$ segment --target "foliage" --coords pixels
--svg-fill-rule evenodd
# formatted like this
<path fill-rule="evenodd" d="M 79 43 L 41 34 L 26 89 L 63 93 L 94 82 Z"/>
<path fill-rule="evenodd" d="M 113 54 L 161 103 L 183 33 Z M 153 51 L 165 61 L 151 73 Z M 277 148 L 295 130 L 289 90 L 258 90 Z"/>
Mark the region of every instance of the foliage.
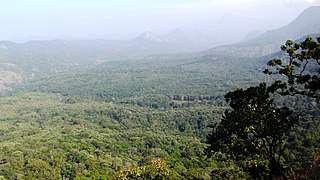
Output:
<path fill-rule="evenodd" d="M 114 103 L 137 105 L 143 107 L 157 109 L 166 108 L 195 107 L 204 105 L 215 106 L 226 106 L 223 97 L 226 89 L 242 86 L 248 86 L 266 78 L 263 74 L 259 73 L 260 64 L 253 59 L 237 58 L 235 61 L 233 57 L 212 55 L 207 57 L 192 58 L 181 60 L 177 59 L 161 60 L 156 59 L 150 60 L 113 62 L 102 64 L 96 67 L 92 68 L 83 69 L 76 71 L 55 74 L 49 77 L 42 77 L 27 84 L 27 89 L 35 91 L 55 93 L 59 93 L 66 97 L 70 102 L 85 98 L 90 99 Z M 243 68 L 251 73 L 243 73 Z"/>
<path fill-rule="evenodd" d="M 200 176 L 209 176 L 206 169 L 216 165 L 214 160 L 205 159 L 202 152 L 205 145 L 201 140 L 208 133 L 203 130 L 206 124 L 211 124 L 210 120 L 219 119 L 213 114 L 220 114 L 221 110 L 210 107 L 192 108 L 183 108 L 167 110 L 154 110 L 138 106 L 108 103 L 99 101 L 86 100 L 69 104 L 64 101 L 65 97 L 57 94 L 24 92 L 13 96 L 0 98 L 0 134 L 0 174 L 7 179 L 32 179 L 32 177 L 54 179 L 64 178 L 75 179 L 95 178 L 100 179 L 114 179 L 124 167 L 140 165 L 145 166 L 153 159 L 165 159 L 169 169 L 174 174 L 185 177 L 192 176 L 195 171 Z M 180 131 L 179 127 L 185 127 L 184 132 Z M 203 124 L 199 126 L 200 119 Z"/>
<path fill-rule="evenodd" d="M 280 49 L 286 53 L 286 56 L 281 59 L 273 59 L 268 62 L 268 65 L 274 67 L 274 70 L 267 69 L 263 72 L 270 75 L 273 74 L 280 75 L 280 81 L 279 79 L 274 82 L 270 88 L 272 92 L 277 92 L 282 95 L 289 95 L 297 97 L 292 106 L 295 108 L 295 113 L 300 115 L 299 126 L 296 126 L 293 132 L 288 135 L 289 141 L 287 145 L 291 153 L 291 167 L 293 171 L 299 173 L 292 173 L 294 177 L 309 179 L 319 177 L 320 173 L 312 173 L 312 169 L 317 169 L 319 162 L 315 160 L 319 155 L 320 144 L 318 143 L 320 138 L 319 127 L 319 105 L 315 102 L 315 98 L 319 104 L 320 96 L 319 97 L 320 88 L 320 37 L 314 38 L 309 36 L 300 42 L 296 42 L 289 40 Z M 306 103 L 301 104 L 304 100 Z"/>
<path fill-rule="evenodd" d="M 304 41 L 300 43 L 289 40 L 280 49 L 285 52 L 288 58 L 280 59 L 273 59 L 268 62 L 269 66 L 275 67 L 275 70 L 266 69 L 263 73 L 270 74 L 277 74 L 285 76 L 286 81 L 279 80 L 275 81 L 272 87 L 274 91 L 280 90 L 280 95 L 292 95 L 299 94 L 306 95 L 311 97 L 318 98 L 320 89 L 320 79 L 319 75 L 320 69 L 319 70 L 320 60 L 320 37 L 315 40 L 311 37 L 307 37 Z"/>
<path fill-rule="evenodd" d="M 0 162 L 0 174 L 7 179 L 23 179 L 35 177 L 35 172 L 39 171 L 37 178 L 72 179 L 115 179 L 121 170 L 127 167 L 138 167 L 149 166 L 152 159 L 158 158 L 166 160 L 171 176 L 193 179 L 209 179 L 214 175 L 210 172 L 215 170 L 214 176 L 222 178 L 226 175 L 235 178 L 237 173 L 241 174 L 242 170 L 234 163 L 218 163 L 215 157 L 207 158 L 203 155 L 203 150 L 207 145 L 203 142 L 212 129 L 208 126 L 219 119 L 226 109 L 222 94 L 227 89 L 257 81 L 257 77 L 247 73 L 241 80 L 235 78 L 243 71 L 236 68 L 250 66 L 249 71 L 255 74 L 259 65 L 254 59 L 237 59 L 237 63 L 231 63 L 232 57 L 211 56 L 194 59 L 176 59 L 110 62 L 95 67 L 42 76 L 27 83 L 10 96 L 0 98 Z"/>
<path fill-rule="evenodd" d="M 122 169 L 121 169 L 119 174 L 118 179 L 166 179 L 173 178 L 169 176 L 171 173 L 167 164 L 164 160 L 159 158 L 156 158 L 151 160 L 151 164 L 145 166 L 129 167 Z M 177 177 L 174 178 L 177 179 Z"/>
<path fill-rule="evenodd" d="M 271 59 L 267 65 L 276 67 L 274 71 L 266 69 L 263 73 L 282 75 L 285 77 L 285 82 L 281 76 L 268 88 L 265 83 L 261 83 L 259 86 L 251 87 L 245 90 L 238 89 L 225 95 L 226 100 L 232 109 L 231 111 L 227 110 L 221 121 L 214 126 L 213 133 L 209 136 L 207 142 L 211 145 L 207 149 L 207 154 L 211 155 L 216 152 L 221 151 L 240 161 L 245 170 L 250 173 L 251 177 L 256 178 L 266 177 L 267 171 L 270 178 L 281 176 L 285 178 L 290 172 L 284 172 L 284 164 L 289 167 L 295 172 L 302 169 L 313 169 L 311 165 L 307 167 L 305 162 L 316 162 L 313 167 L 318 167 L 317 161 L 313 159 L 318 156 L 319 145 L 316 140 L 319 135 L 316 129 L 320 126 L 317 116 L 313 116 L 311 123 L 307 122 L 305 118 L 311 114 L 310 110 L 298 105 L 307 98 L 299 96 L 295 103 L 293 97 L 281 102 L 284 99 L 277 100 L 277 105 L 272 98 L 269 97 L 270 93 L 278 92 L 281 95 L 303 95 L 314 98 L 319 98 L 320 82 L 319 74 L 320 56 L 320 37 L 315 41 L 312 37 L 307 37 L 302 43 L 295 43 L 289 39 L 280 49 L 286 53 L 289 58 L 281 59 Z M 287 106 L 279 106 L 279 104 L 297 104 L 293 108 L 300 117 L 300 121 Z M 291 172 L 292 177 L 317 177 L 318 174 L 307 176 L 300 173 L 295 174 Z M 298 137 L 304 140 L 304 144 L 298 144 L 302 142 L 297 139 Z M 306 167 L 296 168 L 299 163 Z M 298 134 L 292 132 L 293 127 Z M 315 136 L 310 138 L 310 134 L 316 135 Z"/>
<path fill-rule="evenodd" d="M 15 87 L 15 91 L 0 99 L 0 179 L 116 179 L 123 170 L 150 167 L 145 175 L 155 177 L 158 171 L 152 168 L 152 160 L 159 159 L 160 165 L 169 170 L 168 179 L 249 179 L 248 172 L 253 171 L 260 175 L 265 175 L 269 160 L 262 156 L 256 156 L 241 162 L 233 160 L 229 155 L 219 152 L 207 158 L 203 152 L 207 145 L 204 140 L 212 130 L 209 126 L 220 120 L 228 106 L 223 96 L 228 90 L 238 87 L 247 88 L 262 81 L 269 82 L 270 77 L 259 72 L 265 67 L 257 59 L 233 57 L 226 55 L 210 55 L 194 58 L 178 54 L 172 57 L 164 55 L 149 57 L 144 60 L 107 62 L 93 66 L 88 66 L 86 59 L 96 59 L 94 55 L 78 59 L 63 53 L 65 51 L 57 51 L 61 63 L 41 62 L 48 57 L 46 53 L 37 58 L 37 54 L 28 55 L 23 53 L 17 53 L 18 58 L 11 54 L 2 59 L 4 63 L 11 59 L 16 66 L 7 65 L 2 68 L 15 72 L 23 71 L 24 80 L 32 78 L 20 87 Z M 289 136 L 284 152 L 290 154 L 290 164 L 298 157 L 304 160 L 314 158 L 318 153 L 319 123 L 313 123 L 320 113 L 308 111 L 301 115 L 306 123 L 298 126 L 287 135 Z M 305 109 L 313 106 L 308 99 L 298 98 L 284 101 L 287 106 L 294 104 Z M 295 164 L 291 171 L 302 176 L 311 168 L 299 162 Z M 270 104 L 275 110 L 282 109 Z M 274 100 L 284 99 L 277 96 Z M 259 117 L 256 112 L 252 117 Z M 87 67 L 79 69 L 74 67 Z M 264 107 L 269 107 L 267 102 Z"/>
<path fill-rule="evenodd" d="M 240 89 L 230 92 L 225 95 L 226 100 L 230 105 L 232 109 L 225 112 L 225 115 L 219 123 L 215 125 L 213 133 L 208 138 L 209 148 L 207 148 L 207 153 L 211 154 L 218 151 L 229 154 L 236 159 L 242 161 L 246 159 L 250 161 L 246 166 L 249 170 L 252 176 L 260 176 L 264 174 L 264 171 L 269 171 L 272 175 L 284 173 L 281 164 L 281 159 L 283 155 L 285 135 L 297 122 L 297 118 L 293 116 L 291 111 L 286 107 L 277 107 L 269 96 L 269 92 L 265 83 L 262 83 L 258 86 L 249 88 L 244 90 Z M 261 166 L 257 161 L 262 162 Z M 265 163 L 262 161 L 268 161 Z"/>

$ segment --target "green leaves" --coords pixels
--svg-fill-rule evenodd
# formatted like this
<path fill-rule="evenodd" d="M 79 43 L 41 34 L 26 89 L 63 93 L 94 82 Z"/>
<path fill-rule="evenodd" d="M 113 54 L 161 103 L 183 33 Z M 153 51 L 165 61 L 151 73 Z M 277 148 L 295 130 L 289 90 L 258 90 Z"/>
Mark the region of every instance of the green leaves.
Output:
<path fill-rule="evenodd" d="M 281 50 L 286 53 L 287 57 L 284 57 L 284 60 L 278 59 L 273 59 L 266 64 L 273 69 L 267 69 L 263 72 L 269 75 L 273 74 L 277 74 L 282 75 L 287 79 L 280 84 L 288 83 L 288 86 L 278 86 L 279 83 L 277 81 L 273 87 L 273 88 L 277 87 L 280 91 L 282 95 L 292 95 L 299 94 L 306 95 L 312 97 L 317 98 L 320 90 L 319 80 L 320 56 L 320 38 L 317 38 L 317 42 L 311 37 L 307 37 L 304 41 L 300 43 L 296 43 L 291 40 L 288 40 L 285 45 L 281 46 Z"/>
<path fill-rule="evenodd" d="M 297 67 L 301 67 L 301 63 L 297 61 L 295 61 L 291 63 L 293 64 L 293 65 Z"/>
<path fill-rule="evenodd" d="M 293 45 L 293 41 L 291 40 L 287 40 L 286 42 L 286 46 L 290 46 Z"/>
<path fill-rule="evenodd" d="M 278 59 L 274 59 L 270 60 L 267 64 L 267 65 L 272 66 L 282 65 L 282 60 Z"/>
<path fill-rule="evenodd" d="M 176 179 L 177 177 L 173 178 L 174 174 L 170 171 L 169 166 L 168 166 L 166 161 L 160 158 L 155 158 L 151 160 L 151 163 L 145 166 L 133 166 L 124 168 L 120 170 L 118 177 L 118 179 L 122 180 L 133 179 Z"/>
<path fill-rule="evenodd" d="M 216 124 L 212 133 L 208 138 L 207 143 L 211 145 L 206 149 L 207 154 L 211 155 L 219 151 L 229 154 L 237 160 L 250 162 L 243 166 L 250 174 L 254 178 L 261 179 L 269 171 L 269 178 L 274 176 L 275 174 L 284 176 L 283 169 L 280 161 L 284 151 L 284 145 L 286 138 L 286 134 L 298 123 L 298 119 L 287 106 L 279 106 L 275 104 L 268 94 L 273 93 L 278 93 L 282 96 L 300 94 L 316 98 L 320 97 L 320 37 L 315 41 L 312 37 L 307 37 L 302 43 L 296 43 L 289 39 L 281 48 L 287 55 L 282 59 L 272 59 L 266 64 L 273 69 L 267 69 L 262 72 L 269 75 L 273 74 L 282 75 L 287 80 L 277 80 L 271 85 L 268 88 L 265 83 L 261 83 L 257 86 L 246 89 L 238 89 L 232 92 L 228 92 L 225 96 L 226 101 L 230 104 L 231 110 L 227 110 L 220 123 Z M 266 165 L 258 166 L 257 156 L 260 161 Z"/>
<path fill-rule="evenodd" d="M 271 75 L 272 73 L 272 71 L 268 69 L 266 69 L 262 72 L 265 74 Z"/>
<path fill-rule="evenodd" d="M 209 137 L 207 143 L 211 145 L 206 150 L 207 154 L 211 155 L 219 151 L 229 154 L 237 160 L 248 160 L 255 163 L 257 161 L 251 157 L 260 157 L 269 164 L 269 167 L 265 166 L 265 169 L 258 168 L 254 170 L 257 166 L 252 166 L 251 168 L 247 169 L 254 178 L 258 174 L 264 174 L 269 170 L 266 168 L 270 168 L 276 164 L 280 164 L 277 161 L 273 162 L 282 152 L 285 134 L 298 122 L 298 119 L 294 116 L 292 111 L 287 107 L 277 107 L 271 98 L 270 99 L 269 93 L 274 92 L 280 87 L 284 87 L 287 85 L 279 81 L 274 85 L 269 87 L 264 83 L 260 83 L 259 86 L 251 87 L 247 89 L 239 89 L 229 92 L 225 95 L 226 100 L 230 105 L 232 109 L 225 112 L 225 115 L 219 124 L 216 124 L 212 133 Z"/>

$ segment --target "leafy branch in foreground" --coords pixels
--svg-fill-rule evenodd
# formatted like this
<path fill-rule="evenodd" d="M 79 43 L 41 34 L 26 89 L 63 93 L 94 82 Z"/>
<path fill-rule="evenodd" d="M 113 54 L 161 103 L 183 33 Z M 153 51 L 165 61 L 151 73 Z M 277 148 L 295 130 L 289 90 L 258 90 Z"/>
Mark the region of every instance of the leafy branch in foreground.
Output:
<path fill-rule="evenodd" d="M 279 80 L 275 81 L 271 87 L 274 92 L 278 90 L 281 95 L 293 95 L 300 94 L 319 99 L 320 83 L 320 79 L 319 75 L 320 71 L 320 37 L 315 40 L 311 37 L 307 37 L 304 41 L 300 43 L 296 43 L 289 39 L 281 48 L 288 56 L 284 59 L 273 59 L 268 62 L 268 65 L 274 67 L 274 70 L 267 69 L 263 72 L 270 75 L 275 74 L 284 75 L 287 80 L 285 81 Z"/>

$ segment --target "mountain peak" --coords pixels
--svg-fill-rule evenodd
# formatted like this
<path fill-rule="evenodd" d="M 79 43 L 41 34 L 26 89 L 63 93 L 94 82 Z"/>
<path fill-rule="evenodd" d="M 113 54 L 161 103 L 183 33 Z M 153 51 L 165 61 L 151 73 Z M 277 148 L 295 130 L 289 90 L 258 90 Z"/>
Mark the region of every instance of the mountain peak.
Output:
<path fill-rule="evenodd" d="M 295 20 L 288 25 L 289 26 L 297 26 L 305 28 L 308 27 L 316 25 L 319 25 L 320 13 L 320 6 L 311 6 L 303 11 Z M 319 30 L 318 28 L 317 30 Z"/>
<path fill-rule="evenodd" d="M 320 15 L 320 6 L 312 6 L 308 8 L 303 11 L 296 19 L 297 20 L 308 18 L 318 18 Z"/>
<path fill-rule="evenodd" d="M 263 34 L 264 33 L 258 30 L 252 30 L 254 31 L 250 31 L 245 37 L 243 41 L 248 41 L 256 38 Z"/>
<path fill-rule="evenodd" d="M 147 37 L 157 36 L 155 34 L 149 31 L 147 31 L 143 32 L 140 36 Z"/>
<path fill-rule="evenodd" d="M 304 11 L 313 11 L 314 10 L 319 11 L 320 7 L 320 6 L 310 6 L 310 7 L 305 9 Z"/>
<path fill-rule="evenodd" d="M 299 16 L 290 23 L 289 24 L 278 29 L 271 30 L 253 40 L 256 42 L 280 43 L 284 42 L 288 39 L 297 39 L 310 34 L 318 33 L 320 30 L 320 6 L 311 6 L 303 11 Z"/>
<path fill-rule="evenodd" d="M 308 35 L 313 34 L 318 34 L 320 31 L 320 6 L 311 6 L 303 11 L 298 17 L 289 24 L 280 28 L 268 31 L 261 35 L 257 37 L 237 44 L 221 46 L 213 48 L 210 52 L 212 54 L 222 53 L 226 53 L 230 54 L 234 56 L 253 57 L 270 55 L 272 53 L 279 51 L 279 47 L 289 39 L 295 40 Z M 250 33 L 248 36 L 251 37 Z"/>
<path fill-rule="evenodd" d="M 166 40 L 160 37 L 149 31 L 146 31 L 140 35 L 139 36 L 135 38 L 135 40 L 144 41 L 155 42 L 162 43 L 166 42 Z"/>

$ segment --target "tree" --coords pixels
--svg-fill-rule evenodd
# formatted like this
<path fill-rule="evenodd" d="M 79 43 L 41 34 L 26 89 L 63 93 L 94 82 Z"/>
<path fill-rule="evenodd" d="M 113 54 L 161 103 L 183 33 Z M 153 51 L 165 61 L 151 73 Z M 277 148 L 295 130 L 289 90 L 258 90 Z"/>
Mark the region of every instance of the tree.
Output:
<path fill-rule="evenodd" d="M 268 62 L 268 65 L 274 68 L 264 70 L 264 73 L 271 75 L 274 74 L 282 76 L 282 78 L 277 80 L 270 86 L 270 90 L 284 96 L 291 95 L 289 96 L 302 95 L 298 98 L 303 98 L 308 99 L 307 102 L 310 102 L 310 97 L 316 99 L 319 104 L 320 100 L 320 37 L 314 38 L 308 36 L 303 42 L 293 42 L 292 40 L 288 40 L 280 49 L 286 54 L 280 58 L 282 59 L 273 59 Z M 291 151 L 296 153 L 294 161 L 301 163 L 298 176 L 302 174 L 302 176 L 316 179 L 320 177 L 320 173 L 310 173 L 315 169 L 320 168 L 319 153 L 320 148 L 319 143 L 319 113 L 315 113 L 319 110 L 320 105 L 315 105 L 313 101 L 312 106 L 300 105 L 296 107 L 299 109 L 296 113 L 302 118 L 299 120 L 299 124 L 296 128 L 293 136 L 289 137 L 290 141 L 288 143 Z M 295 144 L 298 142 L 303 142 L 302 147 Z M 307 134 L 313 134 L 311 136 Z"/>
<path fill-rule="evenodd" d="M 285 177 L 281 159 L 282 161 L 285 138 L 285 134 L 297 123 L 297 118 L 292 115 L 292 111 L 287 107 L 277 107 L 272 98 L 269 97 L 270 90 L 265 83 L 262 83 L 258 86 L 245 89 L 238 89 L 232 92 L 228 92 L 225 96 L 226 101 L 229 103 L 232 109 L 225 111 L 225 114 L 220 123 L 215 124 L 212 134 L 208 138 L 207 142 L 210 146 L 206 149 L 206 153 L 210 155 L 220 151 L 229 155 L 243 164 L 252 177 L 259 177 L 269 175 L 270 180 L 275 176 L 281 176 Z"/>
<path fill-rule="evenodd" d="M 273 88 L 273 91 L 278 91 L 282 95 L 294 95 L 298 94 L 305 95 L 319 99 L 320 83 L 320 75 L 319 77 L 320 69 L 320 37 L 315 40 L 309 36 L 301 43 L 290 40 L 287 41 L 286 44 L 281 47 L 281 50 L 285 52 L 287 56 L 282 59 L 273 59 L 268 62 L 269 66 L 275 67 L 273 70 L 267 69 L 263 72 L 270 75 L 273 74 L 284 75 L 286 79 L 285 81 L 281 80 L 276 80 L 271 87 Z"/>
<path fill-rule="evenodd" d="M 123 179 L 160 179 L 158 180 L 165 179 L 182 179 L 177 176 L 174 176 L 178 174 L 176 174 L 171 172 L 165 160 L 159 158 L 155 158 L 151 160 L 151 164 L 144 166 L 137 166 L 127 167 L 120 170 L 119 174 L 118 179 L 122 180 Z"/>
<path fill-rule="evenodd" d="M 276 92 L 284 96 L 289 95 L 293 96 L 299 94 L 314 98 L 320 99 L 320 66 L 320 38 L 314 39 L 308 36 L 302 43 L 296 43 L 289 39 L 280 49 L 288 55 L 279 59 L 272 59 L 267 64 L 275 68 L 271 70 L 267 69 L 263 72 L 270 75 L 275 74 L 284 76 L 277 79 L 271 86 L 267 87 L 265 83 L 261 83 L 259 86 L 247 88 L 246 90 L 240 89 L 230 92 L 225 95 L 226 101 L 231 105 L 231 110 L 227 110 L 220 123 L 217 123 L 207 141 L 211 145 L 205 150 L 209 156 L 218 151 L 228 154 L 242 164 L 253 177 L 259 177 L 264 176 L 267 171 L 271 180 L 275 176 L 282 176 L 285 178 L 283 166 L 284 158 L 284 147 L 286 136 L 291 129 L 298 123 L 298 119 L 289 108 L 285 106 L 279 107 L 275 105 L 274 101 L 269 95 Z"/>

